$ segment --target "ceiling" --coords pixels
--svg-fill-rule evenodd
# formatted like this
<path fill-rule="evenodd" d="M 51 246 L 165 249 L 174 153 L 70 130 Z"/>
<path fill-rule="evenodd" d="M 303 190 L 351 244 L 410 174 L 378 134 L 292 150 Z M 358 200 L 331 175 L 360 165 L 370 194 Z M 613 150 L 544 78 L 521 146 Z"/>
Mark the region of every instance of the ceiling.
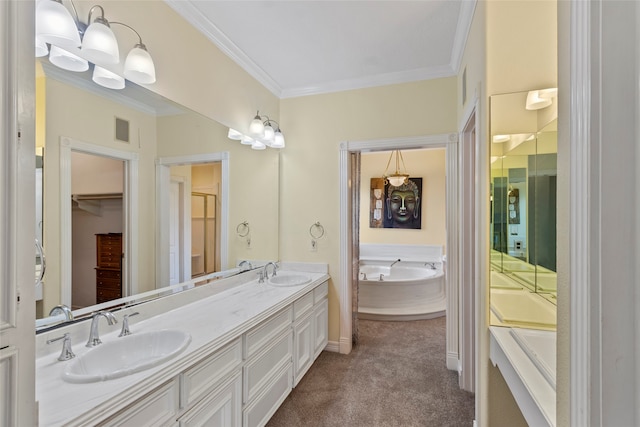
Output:
<path fill-rule="evenodd" d="M 477 0 L 444 0 L 340 1 L 332 0 L 310 1 L 240 1 L 164 0 L 169 5 L 275 95 L 284 98 L 414 81 L 456 75 L 459 70 L 461 58 Z"/>

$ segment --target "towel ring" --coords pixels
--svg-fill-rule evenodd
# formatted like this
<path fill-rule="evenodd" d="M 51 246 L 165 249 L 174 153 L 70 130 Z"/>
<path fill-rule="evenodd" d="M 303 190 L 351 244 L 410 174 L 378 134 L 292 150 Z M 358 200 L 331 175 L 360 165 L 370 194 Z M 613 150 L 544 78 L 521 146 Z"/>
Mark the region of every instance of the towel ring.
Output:
<path fill-rule="evenodd" d="M 313 224 L 312 224 L 309 230 L 310 236 L 314 239 L 320 239 L 324 234 L 324 228 L 320 223 L 319 221 Z"/>
<path fill-rule="evenodd" d="M 236 232 L 239 237 L 245 237 L 249 234 L 250 230 L 249 223 L 245 221 L 237 225 Z"/>

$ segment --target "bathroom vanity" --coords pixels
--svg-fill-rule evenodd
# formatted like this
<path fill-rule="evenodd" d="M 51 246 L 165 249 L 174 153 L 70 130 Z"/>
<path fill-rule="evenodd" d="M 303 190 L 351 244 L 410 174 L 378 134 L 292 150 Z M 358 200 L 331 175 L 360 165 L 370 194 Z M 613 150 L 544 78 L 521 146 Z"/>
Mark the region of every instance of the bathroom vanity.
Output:
<path fill-rule="evenodd" d="M 131 335 L 170 329 L 186 332 L 192 337 L 188 346 L 174 358 L 151 368 L 114 379 L 84 383 L 71 383 L 61 378 L 66 366 L 92 350 L 85 347 L 89 322 L 82 322 L 37 335 L 37 393 L 40 426 L 78 425 L 123 426 L 189 426 L 193 425 L 260 426 L 265 424 L 304 375 L 327 344 L 328 332 L 328 283 L 327 266 L 304 271 L 278 270 L 278 277 L 304 277 L 307 283 L 258 281 L 255 271 L 210 283 L 185 292 L 114 312 L 119 324 L 109 327 L 105 321 L 99 324 L 104 344 L 122 339 L 118 335 L 124 314 L 139 312 L 130 322 Z M 77 358 L 62 362 L 57 360 L 61 343 L 57 342 L 47 345 L 45 341 L 69 332 Z"/>

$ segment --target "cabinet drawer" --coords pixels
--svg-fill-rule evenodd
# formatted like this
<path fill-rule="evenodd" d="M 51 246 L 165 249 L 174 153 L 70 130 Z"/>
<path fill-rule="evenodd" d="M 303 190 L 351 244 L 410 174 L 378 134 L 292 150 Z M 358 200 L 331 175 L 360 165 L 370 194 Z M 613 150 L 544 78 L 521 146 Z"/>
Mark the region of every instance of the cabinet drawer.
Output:
<path fill-rule="evenodd" d="M 248 403 L 271 381 L 277 371 L 279 371 L 283 365 L 292 363 L 292 333 L 290 329 L 289 329 L 278 337 L 261 352 L 259 353 L 244 366 L 243 391 L 243 402 Z"/>
<path fill-rule="evenodd" d="M 218 390 L 203 399 L 196 405 L 185 413 L 179 420 L 179 427 L 203 426 L 216 427 L 239 427 L 241 423 L 242 412 L 241 397 L 242 380 L 240 370 L 235 375 L 219 386 Z"/>
<path fill-rule="evenodd" d="M 174 379 L 130 405 L 111 418 L 97 425 L 100 426 L 134 426 L 138 427 L 149 426 L 162 426 L 174 424 L 178 410 L 179 396 L 179 386 L 178 381 Z"/>
<path fill-rule="evenodd" d="M 119 270 L 115 270 L 99 269 L 100 268 L 96 269 L 96 276 L 97 278 L 106 279 L 113 279 L 119 281 L 120 281 L 121 277 L 121 271 Z"/>
<path fill-rule="evenodd" d="M 97 287 L 105 289 L 106 288 L 115 290 L 119 291 L 121 287 L 121 283 L 119 280 L 115 279 L 100 279 L 100 278 L 96 280 L 96 282 Z"/>
<path fill-rule="evenodd" d="M 313 293 L 314 295 L 314 304 L 316 304 L 328 295 L 328 282 L 325 282 L 321 284 L 321 285 L 314 289 Z"/>
<path fill-rule="evenodd" d="M 99 303 L 109 301 L 114 299 L 118 299 L 122 297 L 121 292 L 120 290 L 110 289 L 98 288 L 97 291 L 96 297 L 97 303 Z"/>
<path fill-rule="evenodd" d="M 294 320 L 300 319 L 299 318 L 312 310 L 314 301 L 314 297 L 313 292 L 310 292 L 305 295 L 294 302 L 293 306 L 294 314 Z"/>
<path fill-rule="evenodd" d="M 241 339 L 239 338 L 216 352 L 186 371 L 181 376 L 181 407 L 185 408 L 196 401 L 209 390 L 217 386 L 219 381 L 224 377 L 242 364 L 242 352 Z"/>
<path fill-rule="evenodd" d="M 257 352 L 266 344 L 285 329 L 291 327 L 292 321 L 292 311 L 290 306 L 289 306 L 245 334 L 244 358 L 247 359 Z"/>
<path fill-rule="evenodd" d="M 259 396 L 249 405 L 247 405 L 243 412 L 243 426 L 247 427 L 264 426 L 268 421 L 291 391 L 292 373 L 292 368 L 291 363 L 289 363 L 281 368 Z"/>

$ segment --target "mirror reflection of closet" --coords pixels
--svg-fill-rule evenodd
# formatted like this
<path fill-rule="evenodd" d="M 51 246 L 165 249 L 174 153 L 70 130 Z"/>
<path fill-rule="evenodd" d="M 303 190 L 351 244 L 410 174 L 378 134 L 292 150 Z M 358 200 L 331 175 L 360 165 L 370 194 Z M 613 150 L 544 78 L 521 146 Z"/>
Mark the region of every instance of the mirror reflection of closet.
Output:
<path fill-rule="evenodd" d="M 192 192 L 191 196 L 192 210 L 191 226 L 192 236 L 192 277 L 196 277 L 217 271 L 216 266 L 216 252 L 215 247 L 216 237 L 216 196 L 212 194 Z"/>
<path fill-rule="evenodd" d="M 72 226 L 72 309 L 77 309 L 122 297 L 123 282 L 122 263 L 123 252 L 122 247 L 122 235 L 124 227 L 123 195 L 124 189 L 124 161 L 80 152 L 72 152 L 71 160 L 72 182 L 71 218 Z"/>

